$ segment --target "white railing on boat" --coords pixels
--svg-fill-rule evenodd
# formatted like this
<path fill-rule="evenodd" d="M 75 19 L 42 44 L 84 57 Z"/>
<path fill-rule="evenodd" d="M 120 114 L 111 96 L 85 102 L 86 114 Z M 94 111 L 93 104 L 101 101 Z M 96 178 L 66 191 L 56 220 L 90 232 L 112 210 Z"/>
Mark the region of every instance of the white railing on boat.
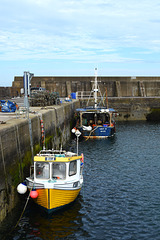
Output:
<path fill-rule="evenodd" d="M 76 94 L 76 99 L 94 99 L 94 91 L 77 91 Z M 104 96 L 105 97 L 99 96 L 97 96 L 98 99 L 107 98 Z"/>
<path fill-rule="evenodd" d="M 36 155 L 39 156 L 51 156 L 62 155 L 63 158 L 63 154 L 65 157 L 70 157 L 78 155 L 76 153 L 67 151 L 67 152 L 64 150 L 42 150 Z"/>

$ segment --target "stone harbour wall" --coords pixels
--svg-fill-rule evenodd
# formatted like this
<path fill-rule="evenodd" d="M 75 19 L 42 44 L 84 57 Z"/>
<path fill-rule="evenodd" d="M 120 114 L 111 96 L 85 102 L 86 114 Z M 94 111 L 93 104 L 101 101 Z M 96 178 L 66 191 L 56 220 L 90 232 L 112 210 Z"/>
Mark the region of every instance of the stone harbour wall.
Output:
<path fill-rule="evenodd" d="M 61 143 L 65 144 L 69 140 L 71 135 L 71 131 L 72 121 L 75 109 L 79 106 L 79 101 L 73 101 L 68 103 L 64 103 L 59 106 L 52 106 L 44 108 L 36 107 L 32 108 L 32 113 L 30 113 L 32 138 L 32 141 L 30 135 L 30 128 L 28 119 L 16 118 L 6 121 L 6 124 L 0 124 L 0 191 L 0 222 L 2 222 L 9 214 L 19 201 L 19 195 L 16 189 L 18 184 L 23 181 L 25 177 L 29 176 L 29 168 L 32 163 L 32 155 L 38 152 L 42 146 L 41 143 L 41 135 L 40 118 L 42 118 L 44 126 L 46 143 L 46 148 L 53 148 L 55 149 L 60 147 Z M 33 154 L 32 154 L 31 141 L 33 144 Z"/>
<path fill-rule="evenodd" d="M 160 77 L 158 76 L 155 77 L 151 76 L 139 76 L 135 77 L 123 76 L 98 76 L 97 80 L 98 80 L 99 87 L 103 95 L 107 88 L 107 93 L 108 97 L 145 97 L 160 96 Z M 31 87 L 42 87 L 46 89 L 51 92 L 58 92 L 61 97 L 65 97 L 69 95 L 73 92 L 84 91 L 91 91 L 94 79 L 94 76 L 81 76 L 83 77 L 78 76 L 72 77 L 74 76 L 63 76 L 65 77 L 59 76 L 44 76 L 46 77 L 38 76 L 34 76 L 31 81 Z M 13 94 L 20 94 L 20 89 L 23 88 L 23 76 L 15 76 L 12 85 Z"/>

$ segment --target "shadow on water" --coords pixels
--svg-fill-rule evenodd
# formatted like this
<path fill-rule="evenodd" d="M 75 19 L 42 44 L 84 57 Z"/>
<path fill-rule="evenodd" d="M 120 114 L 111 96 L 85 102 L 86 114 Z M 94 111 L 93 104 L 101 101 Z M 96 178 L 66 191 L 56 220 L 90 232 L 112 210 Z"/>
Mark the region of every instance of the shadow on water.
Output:
<path fill-rule="evenodd" d="M 17 228 L 10 234 L 4 238 L 2 239 L 13 239 L 17 240 L 26 239 L 44 239 L 48 240 L 52 239 L 70 239 L 70 236 L 72 236 L 71 240 L 72 239 L 77 239 L 76 236 L 76 232 L 80 230 L 82 228 L 83 230 L 83 224 L 82 220 L 83 214 L 80 213 L 80 208 L 81 210 L 83 202 L 83 198 L 80 194 L 77 199 L 71 204 L 67 207 L 52 214 L 48 214 L 43 211 L 31 201 L 29 203 L 26 209 L 25 213 L 20 222 Z M 84 230 L 82 234 L 84 234 L 85 236 L 85 234 Z"/>

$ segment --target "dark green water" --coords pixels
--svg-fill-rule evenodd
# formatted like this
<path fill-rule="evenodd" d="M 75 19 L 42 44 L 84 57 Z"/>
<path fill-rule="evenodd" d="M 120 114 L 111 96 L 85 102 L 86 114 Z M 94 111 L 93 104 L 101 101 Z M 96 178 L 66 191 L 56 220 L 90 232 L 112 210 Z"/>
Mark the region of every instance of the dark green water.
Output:
<path fill-rule="evenodd" d="M 73 205 L 68 208 L 49 217 L 45 216 L 37 209 L 30 202 L 17 228 L 6 239 L 20 240 L 25 239 L 49 240 L 54 239 L 75 239 L 79 240 L 83 239 L 132 240 L 156 240 L 160 239 L 160 124 L 155 124 L 144 122 L 138 122 L 134 123 L 117 123 L 117 128 L 116 137 L 103 140 L 92 140 L 84 141 L 79 143 L 79 153 L 83 152 L 85 157 L 84 174 L 84 186 L 79 196 Z M 68 148 L 76 151 L 76 145 L 73 140 Z M 7 232 L 1 233 L 4 237 Z M 13 227 L 17 222 L 13 222 Z"/>

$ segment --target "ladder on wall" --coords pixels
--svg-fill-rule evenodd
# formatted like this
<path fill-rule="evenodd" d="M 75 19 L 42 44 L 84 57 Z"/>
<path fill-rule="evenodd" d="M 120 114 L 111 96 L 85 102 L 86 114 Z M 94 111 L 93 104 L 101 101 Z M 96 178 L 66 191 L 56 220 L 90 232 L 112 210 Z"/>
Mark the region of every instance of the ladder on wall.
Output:
<path fill-rule="evenodd" d="M 146 97 L 146 95 L 144 83 L 143 81 L 140 81 L 140 96 L 142 97 Z"/>

